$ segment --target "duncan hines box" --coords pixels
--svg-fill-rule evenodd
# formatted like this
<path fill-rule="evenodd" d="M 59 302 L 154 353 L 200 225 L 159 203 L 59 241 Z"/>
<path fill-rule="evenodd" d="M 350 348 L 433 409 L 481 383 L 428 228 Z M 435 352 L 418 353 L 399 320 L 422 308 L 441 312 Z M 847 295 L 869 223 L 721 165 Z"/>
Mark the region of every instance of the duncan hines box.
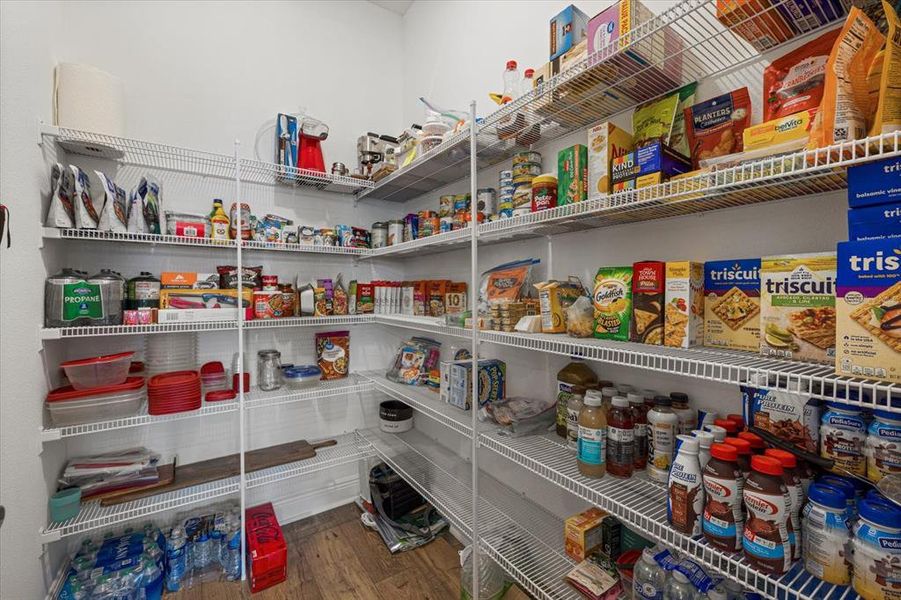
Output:
<path fill-rule="evenodd" d="M 658 261 L 644 261 L 633 264 L 632 293 L 633 315 L 630 328 L 630 341 L 648 344 L 659 345 L 663 344 L 664 325 L 665 263 Z"/>
<path fill-rule="evenodd" d="M 704 266 L 704 346 L 759 352 L 760 278 L 759 274 L 761 259 L 739 259 L 733 260 L 707 261 Z"/>
<path fill-rule="evenodd" d="M 836 314 L 835 303 L 836 253 L 829 252 L 765 257 L 761 261 L 760 278 L 761 282 L 760 351 L 764 356 L 769 356 L 828 364 L 832 364 L 835 357 Z"/>
<path fill-rule="evenodd" d="M 901 239 L 894 239 L 839 243 L 838 248 L 838 279 L 836 303 L 837 322 L 837 345 L 836 374 L 857 377 L 876 378 L 896 383 L 901 382 Z"/>

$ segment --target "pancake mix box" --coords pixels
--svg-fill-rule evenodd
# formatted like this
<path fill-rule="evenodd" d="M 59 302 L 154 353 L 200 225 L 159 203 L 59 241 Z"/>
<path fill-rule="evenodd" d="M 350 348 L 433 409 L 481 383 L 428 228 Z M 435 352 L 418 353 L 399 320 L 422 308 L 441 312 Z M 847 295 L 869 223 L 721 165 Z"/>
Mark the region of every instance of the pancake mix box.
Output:
<path fill-rule="evenodd" d="M 896 383 L 901 382 L 901 239 L 893 239 L 843 242 L 838 245 L 838 279 L 836 303 L 837 322 L 837 346 L 836 373 L 840 375 L 874 378 Z"/>

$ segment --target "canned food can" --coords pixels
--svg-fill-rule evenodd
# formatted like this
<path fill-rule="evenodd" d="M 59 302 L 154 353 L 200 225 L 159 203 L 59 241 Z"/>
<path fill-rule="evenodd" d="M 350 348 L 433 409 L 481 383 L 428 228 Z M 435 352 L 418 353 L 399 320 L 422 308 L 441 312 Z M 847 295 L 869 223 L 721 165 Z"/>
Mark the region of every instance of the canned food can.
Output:
<path fill-rule="evenodd" d="M 262 287 L 264 291 L 272 291 L 278 289 L 278 277 L 275 275 L 262 275 L 261 279 L 262 281 Z"/>
<path fill-rule="evenodd" d="M 445 216 L 440 218 L 440 233 L 445 233 L 453 230 L 453 226 L 454 220 L 453 216 Z"/>
<path fill-rule="evenodd" d="M 440 219 L 436 216 L 432 216 L 424 219 L 420 219 L 419 236 L 421 238 L 430 236 L 439 233 L 440 227 Z"/>
<path fill-rule="evenodd" d="M 540 165 L 542 158 L 540 153 L 532 151 L 522 151 L 513 155 L 512 159 L 512 163 L 514 167 L 517 165 L 524 163 L 536 163 Z"/>
<path fill-rule="evenodd" d="M 499 179 L 503 180 L 504 179 L 512 179 L 513 175 L 513 174 L 512 170 L 501 170 L 499 173 Z"/>
<path fill-rule="evenodd" d="M 439 209 L 438 214 L 439 218 L 447 217 L 452 215 L 454 211 L 454 205 L 455 201 L 454 199 L 454 195 L 442 195 L 439 199 Z"/>
<path fill-rule="evenodd" d="M 471 194 L 459 194 L 454 196 L 454 212 L 469 211 L 470 209 Z"/>
<path fill-rule="evenodd" d="M 495 188 L 482 188 L 477 191 L 477 210 L 487 215 L 495 214 L 497 210 L 497 194 Z"/>
<path fill-rule="evenodd" d="M 515 182 L 518 177 L 527 176 L 535 177 L 541 174 L 541 165 L 538 163 L 526 162 L 514 166 L 513 171 L 513 177 Z"/>
<path fill-rule="evenodd" d="M 404 221 L 397 219 L 399 220 L 392 220 L 388 222 L 387 237 L 387 246 L 398 244 L 404 241 L 404 237 L 405 225 Z"/>

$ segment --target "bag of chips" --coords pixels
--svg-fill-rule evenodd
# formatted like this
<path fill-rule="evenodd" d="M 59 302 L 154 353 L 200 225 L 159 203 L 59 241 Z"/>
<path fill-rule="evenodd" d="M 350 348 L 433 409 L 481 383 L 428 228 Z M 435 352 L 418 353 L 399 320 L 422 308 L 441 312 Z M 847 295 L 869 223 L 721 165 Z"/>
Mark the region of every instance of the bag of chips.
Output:
<path fill-rule="evenodd" d="M 803 111 L 816 110 L 820 105 L 824 89 L 826 64 L 833 46 L 839 34 L 839 30 L 832 30 L 774 60 L 764 71 L 763 80 L 764 91 L 763 106 L 763 122 L 778 119 Z"/>
<path fill-rule="evenodd" d="M 868 81 L 869 108 L 867 114 L 874 115 L 869 132 L 869 136 L 875 136 L 901 130 L 901 92 L 898 87 L 901 80 L 901 21 L 895 9 L 887 2 L 883 0 L 882 4 L 887 22 L 887 33 L 885 47 L 875 57 L 869 70 Z"/>
<path fill-rule="evenodd" d="M 50 205 L 45 222 L 45 227 L 66 228 L 74 228 L 74 213 L 71 194 L 73 187 L 71 181 L 71 171 L 65 168 L 59 163 L 55 163 L 51 169 L 51 192 Z"/>
<path fill-rule="evenodd" d="M 89 178 L 86 172 L 74 165 L 70 165 L 73 189 L 71 196 L 73 203 L 75 227 L 81 229 L 97 229 L 99 221 L 99 215 L 95 208 L 91 194 L 91 187 Z"/>

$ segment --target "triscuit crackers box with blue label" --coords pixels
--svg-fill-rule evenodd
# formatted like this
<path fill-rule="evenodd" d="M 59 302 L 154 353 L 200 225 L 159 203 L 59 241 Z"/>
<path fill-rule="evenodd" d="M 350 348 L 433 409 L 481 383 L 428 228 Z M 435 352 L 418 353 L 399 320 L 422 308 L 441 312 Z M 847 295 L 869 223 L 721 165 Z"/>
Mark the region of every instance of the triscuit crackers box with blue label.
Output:
<path fill-rule="evenodd" d="M 760 281 L 759 271 L 761 262 L 759 258 L 733 260 L 707 261 L 704 266 L 704 309 L 705 321 L 704 346 L 752 351 L 759 351 Z"/>
<path fill-rule="evenodd" d="M 849 207 L 855 208 L 901 201 L 901 157 L 893 157 L 850 167 L 848 167 L 848 197 Z"/>
<path fill-rule="evenodd" d="M 873 239 L 881 239 L 891 237 L 901 237 L 901 201 L 867 207 L 848 209 L 848 218 L 849 240 L 858 241 Z"/>
<path fill-rule="evenodd" d="M 837 346 L 836 373 L 845 376 L 873 378 L 896 383 L 901 382 L 901 238 L 839 243 L 838 248 L 838 275 L 836 304 L 837 318 Z"/>

